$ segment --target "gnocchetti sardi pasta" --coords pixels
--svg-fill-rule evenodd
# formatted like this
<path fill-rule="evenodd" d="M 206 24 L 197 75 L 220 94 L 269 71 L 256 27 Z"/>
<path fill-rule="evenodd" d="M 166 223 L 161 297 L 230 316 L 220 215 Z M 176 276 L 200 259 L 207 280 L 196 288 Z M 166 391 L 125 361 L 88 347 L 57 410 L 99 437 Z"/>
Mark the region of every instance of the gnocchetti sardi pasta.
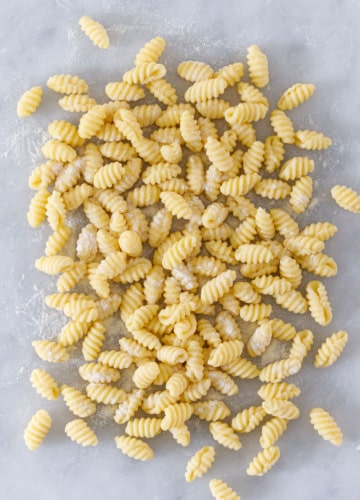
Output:
<path fill-rule="evenodd" d="M 188 87 L 181 96 L 160 59 L 167 45 L 163 38 L 155 37 L 136 53 L 134 66 L 104 88 L 108 101 L 98 104 L 90 95 L 86 80 L 67 73 L 50 76 L 47 88 L 63 95 L 58 104 L 64 111 L 83 114 L 78 118 L 53 120 L 48 127 L 49 138 L 40 150 L 47 160 L 31 171 L 28 186 L 35 191 L 26 217 L 34 229 L 47 221 L 52 231 L 35 266 L 38 271 L 57 276 L 57 292 L 46 297 L 45 303 L 69 318 L 67 324 L 52 338 L 32 341 L 36 354 L 46 363 L 63 363 L 82 356 L 78 371 L 87 388 L 80 390 L 36 366 L 29 379 L 39 395 L 51 401 L 61 397 L 76 418 L 65 425 L 66 436 L 84 447 L 97 445 L 96 427 L 85 422 L 101 404 L 114 405 L 114 422 L 127 425 L 115 438 L 116 447 L 125 455 L 143 461 L 153 459 L 154 451 L 145 440 L 166 432 L 180 446 L 188 446 L 192 439 L 190 419 L 198 419 L 209 430 L 209 442 L 189 458 L 185 474 L 188 483 L 202 476 L 212 465 L 218 445 L 236 452 L 242 447 L 239 435 L 261 427 L 260 450 L 247 468 L 247 474 L 260 476 L 268 472 L 280 457 L 280 449 L 274 445 L 299 416 L 301 409 L 290 400 L 300 395 L 300 388 L 288 379 L 298 373 L 315 340 L 311 330 L 298 331 L 291 323 L 272 315 L 276 304 L 287 316 L 309 312 L 319 326 L 329 325 L 333 314 L 325 286 L 320 279 L 337 275 L 336 261 L 325 253 L 326 242 L 339 230 L 331 221 L 315 221 L 303 226 L 296 217 L 309 206 L 315 188 L 311 175 L 316 171 L 316 150 L 329 148 L 332 139 L 314 130 L 300 130 L 291 110 L 303 104 L 316 92 L 314 84 L 296 83 L 278 96 L 278 108 L 270 110 L 266 87 L 270 79 L 267 55 L 256 45 L 249 46 L 246 62 L 251 83 L 244 81 L 244 62 L 236 61 L 218 69 L 197 60 L 180 62 L 176 71 Z M 263 383 L 257 393 L 263 401 L 233 413 L 221 396 L 237 397 L 239 380 L 258 379 Z M 338 359 L 349 337 L 341 330 L 322 343 L 313 361 L 317 368 L 330 366 Z M 30 449 L 38 448 L 51 426 L 51 417 L 46 410 L 39 410 L 30 421 L 23 438 Z M 313 408 L 310 421 L 323 438 L 341 445 L 342 433 L 326 410 Z M 99 48 L 109 48 L 109 38 L 103 26 L 85 15 L 79 22 L 82 29 Z M 360 213 L 359 195 L 349 187 L 337 185 L 330 192 L 341 208 Z M 41 101 L 42 87 L 34 87 L 20 98 L 17 110 L 19 118 L 33 113 Z M 221 480 L 211 479 L 209 486 L 215 499 L 234 500 L 240 497 Z M 261 358 L 275 341 L 287 345 L 286 355 L 264 364 Z M 267 118 L 273 134 L 261 140 L 257 138 L 256 122 Z M 116 326 L 111 335 L 114 345 L 107 344 L 108 319 L 114 317 Z M 303 270 L 316 276 L 302 290 Z M 288 147 L 305 149 L 308 155 L 289 153 Z M 235 87 L 237 100 L 229 102 L 228 89 Z M 76 226 L 68 222 L 71 214 L 81 213 Z M 74 239 L 74 252 L 67 248 Z"/>

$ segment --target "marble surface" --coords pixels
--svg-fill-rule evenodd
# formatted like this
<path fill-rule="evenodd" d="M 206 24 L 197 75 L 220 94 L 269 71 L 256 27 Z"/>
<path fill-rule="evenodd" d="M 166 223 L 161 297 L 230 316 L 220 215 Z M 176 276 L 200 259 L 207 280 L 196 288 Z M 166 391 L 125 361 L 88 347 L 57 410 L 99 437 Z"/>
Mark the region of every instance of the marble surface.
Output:
<path fill-rule="evenodd" d="M 360 2 L 353 0 L 329 0 L 290 2 L 286 0 L 221 1 L 205 0 L 164 1 L 116 0 L 14 0 L 2 3 L 0 23 L 0 65 L 2 72 L 0 83 L 0 151 L 2 179 L 0 185 L 1 256 L 0 285 L 2 319 L 0 361 L 0 498 L 21 499 L 116 500 L 194 500 L 211 499 L 207 483 L 212 476 L 222 478 L 236 489 L 244 500 L 359 500 L 360 432 L 360 371 L 359 367 L 360 281 L 358 254 L 360 243 L 360 217 L 340 210 L 330 198 L 329 188 L 337 182 L 349 184 L 360 190 L 359 94 Z M 47 311 L 42 305 L 43 297 L 54 289 L 54 280 L 35 271 L 32 262 L 42 251 L 49 229 L 33 230 L 27 226 L 25 214 L 32 194 L 27 187 L 27 175 L 41 160 L 38 150 L 45 137 L 46 125 L 53 119 L 66 115 L 55 108 L 56 96 L 46 90 L 39 114 L 22 121 L 16 118 L 16 101 L 23 91 L 33 85 L 44 85 L 48 76 L 58 72 L 74 72 L 88 79 L 95 98 L 104 99 L 103 89 L 105 82 L 117 80 L 131 66 L 135 52 L 154 35 L 164 36 L 169 41 L 164 60 L 171 72 L 182 59 L 200 59 L 218 67 L 237 60 L 244 61 L 247 46 L 256 42 L 268 54 L 272 79 L 267 92 L 272 105 L 283 90 L 296 81 L 314 82 L 318 88 L 311 102 L 291 113 L 297 127 L 319 129 L 332 137 L 335 143 L 329 151 L 313 154 L 318 168 L 314 174 L 316 200 L 306 216 L 298 217 L 301 222 L 329 219 L 339 226 L 339 232 L 327 245 L 327 252 L 338 260 L 339 275 L 327 282 L 334 313 L 333 323 L 325 328 L 319 328 L 307 317 L 294 317 L 296 328 L 314 328 L 316 348 L 328 334 L 341 329 L 349 331 L 350 341 L 339 363 L 327 370 L 316 370 L 309 359 L 294 380 L 303 390 L 298 402 L 301 410 L 301 418 L 291 425 L 280 443 L 281 459 L 271 472 L 262 478 L 246 477 L 246 464 L 258 451 L 258 433 L 243 438 L 243 448 L 238 454 L 217 446 L 217 459 L 209 474 L 189 485 L 183 477 L 187 461 L 194 451 L 210 441 L 205 425 L 191 424 L 194 439 L 188 448 L 180 448 L 167 436 L 154 440 L 155 459 L 149 463 L 138 463 L 123 456 L 112 443 L 117 430 L 103 410 L 91 421 L 102 443 L 94 449 L 81 449 L 64 437 L 62 429 L 71 416 L 60 400 L 54 403 L 41 400 L 32 390 L 28 378 L 34 366 L 46 367 L 36 357 L 31 347 L 32 339 L 55 336 L 61 324 L 58 314 Z M 344 445 L 338 449 L 321 440 L 308 423 L 309 409 L 319 405 L 329 409 L 344 430 Z M 25 448 L 22 437 L 23 429 L 31 415 L 40 407 L 46 407 L 53 416 L 53 426 L 43 446 L 32 454 Z M 106 52 L 94 48 L 78 29 L 77 20 L 85 13 L 102 22 L 109 30 L 111 49 Z M 228 402 L 234 411 L 258 401 L 254 395 L 259 383 L 242 381 L 238 396 Z M 60 380 L 69 383 L 76 377 L 76 363 L 66 369 L 56 366 L 49 369 Z"/>

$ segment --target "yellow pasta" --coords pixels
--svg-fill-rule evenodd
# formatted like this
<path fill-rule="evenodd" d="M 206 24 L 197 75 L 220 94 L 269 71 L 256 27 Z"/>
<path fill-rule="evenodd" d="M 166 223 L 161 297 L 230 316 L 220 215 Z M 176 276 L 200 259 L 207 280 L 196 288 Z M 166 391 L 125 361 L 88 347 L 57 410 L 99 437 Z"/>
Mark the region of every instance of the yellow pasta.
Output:
<path fill-rule="evenodd" d="M 316 354 L 314 362 L 314 366 L 317 368 L 322 368 L 330 366 L 337 360 L 344 348 L 348 340 L 348 335 L 345 331 L 340 331 L 333 334 L 327 338 L 319 348 Z"/>
<path fill-rule="evenodd" d="M 155 37 L 144 45 L 136 55 L 134 64 L 137 66 L 142 63 L 157 62 L 164 50 L 166 45 L 166 43 L 164 39 L 160 37 Z"/>
<path fill-rule="evenodd" d="M 278 382 L 276 383 L 269 383 L 260 387 L 258 394 L 261 398 L 265 400 L 280 399 L 284 400 L 291 399 L 300 395 L 300 389 L 294 384 L 283 382 Z"/>
<path fill-rule="evenodd" d="M 231 426 L 235 431 L 243 433 L 248 433 L 254 430 L 261 422 L 265 417 L 266 413 L 262 406 L 257 407 L 253 406 L 238 413 L 232 420 Z"/>
<path fill-rule="evenodd" d="M 40 189 L 34 196 L 31 201 L 27 215 L 27 219 L 29 224 L 33 227 L 37 227 L 41 225 L 45 221 L 46 217 L 46 208 L 48 200 L 50 193 L 45 189 Z"/>
<path fill-rule="evenodd" d="M 43 409 L 36 412 L 31 419 L 26 428 L 23 435 L 25 443 L 29 450 L 34 450 L 38 448 L 46 436 L 50 429 L 52 423 L 52 419 L 47 411 Z"/>
<path fill-rule="evenodd" d="M 190 403 L 178 403 L 167 406 L 164 410 L 165 415 L 162 420 L 161 425 L 162 430 L 166 431 L 174 427 L 178 427 L 184 424 L 184 422 L 190 418 L 193 412 L 193 409 Z"/>
<path fill-rule="evenodd" d="M 206 400 L 208 401 L 198 402 L 194 403 L 193 406 L 194 414 L 199 418 L 203 420 L 210 421 L 218 421 L 222 420 L 226 418 L 231 414 L 230 410 L 223 401 L 215 400 Z"/>
<path fill-rule="evenodd" d="M 176 93 L 176 89 L 168 82 L 163 78 L 152 81 L 146 85 L 147 89 L 162 103 L 168 106 L 174 105 L 177 101 L 178 97 Z"/>
<path fill-rule="evenodd" d="M 74 388 L 64 384 L 61 388 L 61 393 L 63 397 L 66 404 L 71 412 L 75 415 L 80 417 L 85 418 L 92 415 L 96 412 L 96 404 L 78 390 Z"/>
<path fill-rule="evenodd" d="M 332 444 L 336 446 L 341 446 L 343 441 L 343 435 L 341 430 L 333 418 L 328 412 L 321 408 L 313 408 L 310 412 L 310 420 L 315 429 L 323 439 L 328 441 Z"/>
<path fill-rule="evenodd" d="M 209 483 L 209 487 L 213 497 L 217 500 L 240 500 L 240 497 L 224 482 L 218 479 L 212 479 Z"/>
<path fill-rule="evenodd" d="M 211 446 L 205 446 L 192 456 L 187 465 L 186 470 L 185 478 L 187 482 L 192 482 L 194 479 L 199 478 L 208 471 L 212 464 L 215 458 L 215 449 Z"/>
<path fill-rule="evenodd" d="M 178 75 L 182 78 L 186 80 L 191 82 L 195 82 L 209 79 L 213 77 L 214 73 L 213 69 L 208 65 L 204 63 L 196 61 L 184 61 L 178 66 L 177 71 Z"/>
<path fill-rule="evenodd" d="M 223 446 L 230 449 L 238 451 L 242 446 L 239 438 L 237 434 L 233 431 L 232 427 L 225 423 L 220 421 L 210 422 L 209 427 L 210 432 L 212 435 L 213 439 Z"/>
<path fill-rule="evenodd" d="M 93 43 L 95 45 L 103 49 L 108 49 L 110 45 L 109 38 L 107 33 L 104 27 L 99 23 L 87 16 L 80 17 L 79 23 L 80 27 Z"/>
<path fill-rule="evenodd" d="M 321 133 L 315 131 L 303 130 L 298 130 L 295 135 L 295 145 L 301 149 L 314 150 L 319 150 L 326 149 L 331 146 L 332 140 Z"/>
<path fill-rule="evenodd" d="M 265 449 L 258 454 L 252 461 L 249 465 L 247 469 L 247 474 L 253 476 L 261 476 L 268 472 L 275 463 L 276 463 L 280 456 L 280 452 L 279 448 L 275 446 L 270 447 Z"/>
<path fill-rule="evenodd" d="M 269 414 L 275 417 L 281 418 L 286 420 L 290 420 L 297 419 L 300 413 L 298 408 L 290 401 L 281 399 L 270 399 L 264 401 L 262 405 L 267 414 Z"/>
<path fill-rule="evenodd" d="M 71 123 L 64 120 L 56 120 L 48 126 L 48 131 L 51 136 L 55 139 L 59 140 L 68 144 L 73 147 L 77 147 L 83 145 L 85 141 L 79 134 L 77 127 Z"/>
<path fill-rule="evenodd" d="M 271 112 L 270 118 L 271 124 L 277 136 L 281 139 L 283 143 L 288 144 L 293 144 L 295 141 L 295 134 L 294 130 L 293 125 L 289 117 L 282 111 L 278 110 L 275 110 Z"/>
<path fill-rule="evenodd" d="M 84 447 L 89 446 L 96 446 L 98 443 L 98 439 L 94 432 L 87 424 L 84 420 L 80 419 L 75 419 L 68 423 L 65 427 L 65 432 L 68 437 L 72 440 Z"/>
<path fill-rule="evenodd" d="M 57 140 L 53 139 L 44 144 L 41 150 L 44 155 L 49 159 L 64 162 L 69 162 L 74 161 L 77 155 L 76 152 L 72 147 L 67 144 Z"/>
<path fill-rule="evenodd" d="M 340 207 L 351 212 L 356 213 L 360 213 L 360 195 L 355 191 L 345 186 L 339 185 L 335 185 L 331 190 L 331 196 Z"/>
<path fill-rule="evenodd" d="M 116 436 L 115 440 L 117 448 L 121 450 L 123 454 L 127 455 L 132 458 L 143 461 L 150 460 L 153 458 L 153 452 L 151 448 L 144 442 L 140 440 L 133 437 L 123 436 Z"/>
<path fill-rule="evenodd" d="M 251 80 L 257 87 L 261 88 L 267 85 L 269 81 L 268 63 L 266 55 L 261 51 L 257 45 L 252 45 L 248 48 L 247 59 L 249 74 Z"/>
<path fill-rule="evenodd" d="M 109 405 L 122 403 L 126 398 L 127 396 L 124 390 L 110 385 L 104 384 L 91 383 L 86 386 L 86 392 L 88 397 L 94 402 Z"/>
<path fill-rule="evenodd" d="M 152 438 L 161 433 L 161 419 L 157 418 L 149 418 L 143 417 L 141 418 L 137 418 L 129 421 L 126 426 L 125 431 L 129 436 L 133 437 L 148 438 Z"/>
<path fill-rule="evenodd" d="M 17 104 L 17 115 L 21 118 L 29 116 L 34 113 L 40 104 L 42 97 L 43 92 L 41 86 L 36 86 L 38 87 L 33 87 L 24 93 L 20 98 Z"/>
<path fill-rule="evenodd" d="M 126 101 L 136 101 L 141 99 L 145 97 L 145 93 L 144 90 L 136 85 L 125 82 L 111 82 L 106 85 L 105 90 L 106 95 L 111 99 L 115 100 Z"/>
<path fill-rule="evenodd" d="M 192 86 L 188 88 L 184 95 L 185 101 L 195 103 L 206 101 L 210 99 L 216 98 L 226 90 L 227 84 L 226 80 L 222 78 L 214 78 L 210 79 L 206 79 L 199 81 L 195 82 Z"/>
<path fill-rule="evenodd" d="M 277 105 L 279 109 L 284 110 L 290 110 L 298 106 L 311 97 L 315 90 L 315 85 L 311 84 L 297 83 L 292 86 L 285 91 L 280 98 Z"/>
<path fill-rule="evenodd" d="M 265 168 L 270 174 L 280 167 L 281 161 L 283 160 L 285 151 L 283 143 L 281 139 L 277 136 L 268 136 L 264 143 L 264 164 Z"/>
<path fill-rule="evenodd" d="M 264 95 L 255 87 L 249 84 L 244 82 L 240 82 L 237 88 L 241 98 L 241 100 L 247 103 L 258 103 L 263 104 L 268 107 L 269 105 L 268 101 Z"/>
<path fill-rule="evenodd" d="M 160 80 L 166 73 L 166 69 L 164 65 L 153 62 L 143 62 L 139 63 L 134 69 L 130 70 L 123 75 L 123 81 L 129 84 L 146 84 L 156 80 Z"/>
<path fill-rule="evenodd" d="M 231 127 L 239 125 L 247 124 L 250 122 L 257 121 L 264 118 L 268 110 L 267 106 L 263 104 L 259 103 L 241 103 L 236 106 L 228 108 L 224 113 L 225 120 L 229 123 Z M 243 136 L 244 132 L 244 129 L 241 129 L 241 135 L 243 140 L 249 132 L 249 128 L 245 128 L 247 134 Z M 253 133 L 249 138 L 248 136 L 247 143 L 250 139 L 252 145 Z"/>
<path fill-rule="evenodd" d="M 71 94 L 65 96 L 59 100 L 59 106 L 66 111 L 73 112 L 86 112 L 93 108 L 93 107 L 97 105 L 96 101 L 87 95 L 77 94 Z"/>
<path fill-rule="evenodd" d="M 85 80 L 77 76 L 69 74 L 57 74 L 48 78 L 47 83 L 48 88 L 56 92 L 64 94 L 86 94 L 88 91 L 88 85 Z"/>
<path fill-rule="evenodd" d="M 301 361 L 296 358 L 292 358 L 286 359 L 280 361 L 276 361 L 265 366 L 260 372 L 259 377 L 262 382 L 272 382 L 270 383 L 280 382 L 287 377 L 291 375 L 295 374 L 300 370 L 301 366 Z"/>
<path fill-rule="evenodd" d="M 36 369 L 31 372 L 30 380 L 34 389 L 43 397 L 50 400 L 56 400 L 59 396 L 60 390 L 57 384 L 53 378 L 44 370 Z"/>
<path fill-rule="evenodd" d="M 325 286 L 321 282 L 317 281 L 309 281 L 306 287 L 306 297 L 309 305 L 309 309 L 312 316 L 317 323 L 324 326 L 330 323 L 332 319 L 332 309 L 327 296 L 327 292 Z"/>

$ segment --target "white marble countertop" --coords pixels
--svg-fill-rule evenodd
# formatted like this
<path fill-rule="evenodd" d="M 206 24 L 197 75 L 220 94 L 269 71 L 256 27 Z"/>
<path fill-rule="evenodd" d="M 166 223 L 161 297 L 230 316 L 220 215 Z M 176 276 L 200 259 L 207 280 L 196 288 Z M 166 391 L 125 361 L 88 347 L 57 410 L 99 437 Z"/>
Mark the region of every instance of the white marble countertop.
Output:
<path fill-rule="evenodd" d="M 236 489 L 243 500 L 360 500 L 359 476 L 360 456 L 360 375 L 359 362 L 360 288 L 358 256 L 360 245 L 360 218 L 338 208 L 330 198 L 329 188 L 336 183 L 350 184 L 360 191 L 359 90 L 360 2 L 353 0 L 288 1 L 184 0 L 180 2 L 145 0 L 15 0 L 2 3 L 0 23 L 0 66 L 2 70 L 0 85 L 0 151 L 2 179 L 0 185 L 1 256 L 0 285 L 2 319 L 0 361 L 0 498 L 50 500 L 104 499 L 109 500 L 209 500 L 208 480 L 212 477 L 222 478 Z M 92 449 L 82 449 L 65 438 L 62 429 L 71 416 L 60 400 L 54 403 L 43 400 L 32 390 L 28 379 L 33 367 L 45 365 L 37 360 L 30 343 L 35 338 L 56 335 L 58 314 L 46 311 L 42 305 L 43 297 L 54 289 L 53 280 L 35 271 L 32 263 L 41 253 L 48 231 L 28 228 L 25 215 L 32 194 L 27 187 L 27 176 L 40 159 L 38 151 L 48 123 L 62 114 L 55 110 L 55 96 L 46 91 L 40 113 L 22 122 L 16 118 L 16 101 L 23 91 L 34 85 L 45 85 L 48 76 L 60 72 L 73 72 L 85 77 L 95 90 L 94 97 L 105 98 L 101 90 L 106 82 L 115 80 L 131 67 L 134 55 L 144 42 L 157 35 L 163 36 L 169 41 L 164 60 L 172 72 L 182 59 L 199 59 L 218 67 L 244 58 L 247 46 L 256 42 L 268 54 L 271 76 L 268 95 L 273 105 L 281 91 L 297 81 L 313 82 L 318 87 L 312 101 L 292 114 L 298 127 L 319 129 L 334 139 L 333 148 L 323 153 L 316 153 L 315 196 L 318 200 L 306 216 L 298 218 L 303 222 L 327 219 L 339 225 L 339 232 L 327 245 L 327 252 L 338 260 L 339 276 L 328 281 L 329 296 L 333 304 L 334 316 L 332 324 L 325 328 L 317 328 L 310 318 L 293 318 L 298 329 L 314 328 L 316 348 L 327 335 L 340 329 L 348 330 L 350 340 L 338 364 L 327 370 L 316 370 L 308 359 L 303 370 L 293 379 L 303 390 L 298 402 L 301 410 L 301 418 L 291 425 L 280 441 L 281 459 L 268 475 L 261 478 L 246 477 L 246 464 L 258 451 L 258 433 L 243 437 L 243 448 L 236 454 L 217 445 L 217 459 L 210 473 L 189 485 L 183 477 L 187 459 L 201 446 L 211 441 L 205 427 L 192 424 L 193 438 L 189 448 L 178 447 L 167 435 L 154 441 L 155 459 L 148 463 L 138 463 L 123 456 L 114 446 L 113 439 L 117 431 L 104 412 L 93 420 L 101 445 Z M 323 406 L 333 414 L 345 432 L 342 448 L 332 447 L 315 434 L 308 421 L 308 412 L 314 406 Z M 53 416 L 53 426 L 43 446 L 31 454 L 25 447 L 22 438 L 23 429 L 31 415 L 43 405 Z M 102 22 L 109 30 L 111 48 L 108 52 L 95 49 L 79 30 L 78 19 L 86 14 Z M 232 398 L 229 403 L 233 410 L 252 404 L 258 383 L 242 381 L 238 398 Z M 56 366 L 51 372 L 70 383 L 75 367 L 68 371 Z"/>

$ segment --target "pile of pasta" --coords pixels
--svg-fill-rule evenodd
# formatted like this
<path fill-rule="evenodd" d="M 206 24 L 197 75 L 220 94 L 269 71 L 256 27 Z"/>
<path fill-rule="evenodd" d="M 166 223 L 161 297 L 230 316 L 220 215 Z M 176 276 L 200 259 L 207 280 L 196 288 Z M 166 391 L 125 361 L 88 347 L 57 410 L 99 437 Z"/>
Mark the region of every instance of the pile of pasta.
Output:
<path fill-rule="evenodd" d="M 40 395 L 52 401 L 61 395 L 75 418 L 64 427 L 68 437 L 83 446 L 95 446 L 99 440 L 86 421 L 100 405 L 112 405 L 114 421 L 122 428 L 114 442 L 125 455 L 140 460 L 150 460 L 154 453 L 147 440 L 167 431 L 180 446 L 190 444 L 189 418 L 204 419 L 214 442 L 237 452 L 241 447 L 240 435 L 261 426 L 260 451 L 247 468 L 247 474 L 261 476 L 279 459 L 280 451 L 275 444 L 291 421 L 299 417 L 299 409 L 291 400 L 300 394 L 300 388 L 284 380 L 298 372 L 312 347 L 314 336 L 310 330 L 296 331 L 293 325 L 273 316 L 273 303 L 294 314 L 310 313 L 318 325 L 329 325 L 333 316 L 325 285 L 316 277 L 329 278 L 338 272 L 334 259 L 324 253 L 325 242 L 338 231 L 334 223 L 318 221 L 300 229 L 295 216 L 305 210 L 312 198 L 314 161 L 307 156 L 297 155 L 284 161 L 286 144 L 296 145 L 300 150 L 321 150 L 331 145 L 331 140 L 317 131 L 295 130 L 288 112 L 310 98 L 316 86 L 299 83 L 286 90 L 269 116 L 274 133 L 263 141 L 257 140 L 254 124 L 269 114 L 269 102 L 261 90 L 269 81 L 267 58 L 255 44 L 248 49 L 247 66 L 251 84 L 243 81 L 244 66 L 240 61 L 217 70 L 202 62 L 186 61 L 178 65 L 178 75 L 190 84 L 181 103 L 175 88 L 165 79 L 166 67 L 158 62 L 166 42 L 157 36 L 137 53 L 133 68 L 124 74 L 122 81 L 108 83 L 104 91 L 110 100 L 101 105 L 88 95 L 88 84 L 74 75 L 56 75 L 49 78 L 47 88 L 64 95 L 58 103 L 66 111 L 83 114 L 78 123 L 58 119 L 48 126 L 49 139 L 40 150 L 48 160 L 30 172 L 29 187 L 36 190 L 27 215 L 30 226 L 37 227 L 47 220 L 53 232 L 46 242 L 45 255 L 36 260 L 35 268 L 50 275 L 58 275 L 57 292 L 46 297 L 46 305 L 61 311 L 70 320 L 54 338 L 35 340 L 32 344 L 39 358 L 50 363 L 65 363 L 76 353 L 75 348 L 80 342 L 84 362 L 79 368 L 79 375 L 86 384 L 86 394 L 72 386 L 59 384 L 47 371 L 37 368 L 31 374 L 32 385 Z M 222 398 L 238 394 L 237 379 L 260 379 L 259 403 L 233 415 Z M 328 367 L 336 361 L 348 340 L 347 332 L 339 331 L 327 338 L 314 357 L 316 368 Z M 310 421 L 323 438 L 338 446 L 342 441 L 342 432 L 330 414 L 320 407 L 311 410 Z M 51 416 L 42 408 L 33 417 L 23 435 L 28 448 L 36 449 L 51 427 Z M 184 477 L 190 482 L 204 474 L 215 460 L 215 448 L 209 445 L 200 449 L 190 460 Z M 342 207 L 360 213 L 360 195 L 345 186 L 334 186 L 332 196 Z M 76 254 L 63 250 L 71 235 L 67 214 L 81 209 L 88 220 L 76 236 Z M 290 345 L 285 357 L 261 367 L 261 357 L 274 339 Z M 18 112 L 22 117 L 34 111 L 42 98 L 40 86 L 28 91 L 19 102 Z M 118 349 L 103 350 L 107 318 L 118 314 Z M 212 479 L 209 486 L 215 498 L 225 500 L 240 499 L 222 480 Z M 238 90 L 238 104 L 231 106 L 225 97 L 228 88 Z M 134 389 L 123 390 L 120 377 L 130 373 Z M 279 208 L 265 209 L 261 200 L 282 200 Z M 317 276 L 300 291 L 304 270 Z M 135 104 L 149 93 L 159 104 Z"/>

